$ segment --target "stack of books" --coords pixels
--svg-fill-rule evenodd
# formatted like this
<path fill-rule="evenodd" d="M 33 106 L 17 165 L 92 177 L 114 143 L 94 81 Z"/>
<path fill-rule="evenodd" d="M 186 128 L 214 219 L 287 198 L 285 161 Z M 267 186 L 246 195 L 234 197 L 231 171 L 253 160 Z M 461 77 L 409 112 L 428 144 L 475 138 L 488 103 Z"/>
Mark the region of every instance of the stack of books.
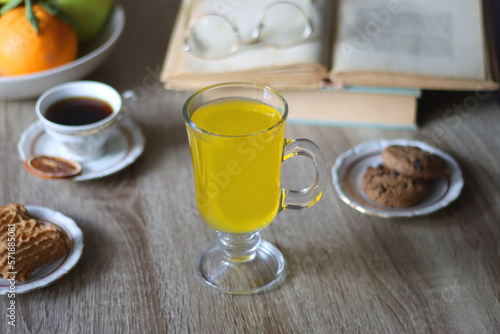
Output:
<path fill-rule="evenodd" d="M 289 1 L 299 6 L 309 5 L 308 13 L 314 25 L 314 31 L 304 43 L 285 49 L 273 49 L 258 43 L 242 45 L 231 56 L 216 60 L 202 59 L 184 50 L 194 6 L 225 2 L 225 9 L 232 8 L 228 20 L 242 21 L 238 15 L 253 16 L 252 9 L 258 11 L 257 7 L 271 0 L 253 1 L 198 0 L 185 1 L 181 4 L 170 40 L 161 75 L 166 88 L 177 90 L 196 90 L 208 85 L 231 81 L 247 81 L 269 86 L 282 93 L 290 105 L 289 120 L 296 123 L 404 128 L 416 128 L 417 102 L 422 90 L 495 90 L 499 88 L 498 70 L 491 28 L 485 0 L 456 1 L 452 0 L 401 0 L 397 1 L 377 0 L 341 0 Z"/>

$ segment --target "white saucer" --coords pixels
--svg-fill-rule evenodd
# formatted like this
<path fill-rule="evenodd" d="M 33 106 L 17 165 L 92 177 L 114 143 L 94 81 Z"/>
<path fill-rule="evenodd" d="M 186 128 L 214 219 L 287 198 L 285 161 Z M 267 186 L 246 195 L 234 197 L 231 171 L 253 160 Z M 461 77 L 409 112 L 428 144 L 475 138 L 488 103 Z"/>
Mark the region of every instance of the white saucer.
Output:
<path fill-rule="evenodd" d="M 81 162 L 82 168 L 82 173 L 67 180 L 83 181 L 107 176 L 121 170 L 131 164 L 144 152 L 145 140 L 141 130 L 136 123 L 129 118 L 127 118 L 118 125 L 117 129 L 106 142 L 103 155 L 87 161 Z M 47 135 L 40 121 L 36 121 L 23 132 L 18 144 L 18 151 L 23 162 L 32 154 L 55 156 L 66 158 L 62 145 Z"/>
<path fill-rule="evenodd" d="M 445 207 L 459 196 L 464 184 L 461 170 L 455 159 L 445 152 L 424 142 L 401 139 L 397 140 L 382 140 L 374 142 L 365 142 L 345 152 L 338 157 L 332 169 L 332 175 L 333 183 L 337 192 L 343 201 L 355 209 L 363 213 L 387 218 L 394 217 L 409 217 L 428 214 Z M 439 156 L 446 161 L 448 174 L 438 179 L 431 181 L 429 193 L 425 199 L 417 205 L 405 208 L 399 208 L 384 206 L 370 200 L 363 191 L 360 185 L 362 176 L 368 166 L 374 167 L 382 163 L 381 153 L 383 149 L 390 145 L 416 146 L 423 150 Z"/>
<path fill-rule="evenodd" d="M 61 213 L 48 208 L 36 206 L 25 206 L 29 214 L 37 220 L 47 224 L 51 223 L 54 224 L 67 235 L 71 243 L 69 251 L 61 257 L 58 261 L 44 265 L 36 269 L 28 280 L 22 282 L 17 280 L 11 289 L 10 282 L 0 279 L 0 294 L 6 294 L 11 293 L 14 288 L 16 294 L 32 291 L 46 286 L 54 282 L 62 277 L 75 267 L 81 257 L 83 250 L 83 235 L 81 230 L 76 224 L 74 220 L 66 216 Z"/>

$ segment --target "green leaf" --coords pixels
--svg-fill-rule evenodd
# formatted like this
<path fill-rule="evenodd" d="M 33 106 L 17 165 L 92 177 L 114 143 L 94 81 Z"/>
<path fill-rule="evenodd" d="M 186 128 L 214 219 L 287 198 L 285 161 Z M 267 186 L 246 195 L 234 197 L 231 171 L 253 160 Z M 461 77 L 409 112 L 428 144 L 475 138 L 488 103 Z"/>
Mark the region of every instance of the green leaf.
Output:
<path fill-rule="evenodd" d="M 26 16 L 29 21 L 33 27 L 37 35 L 39 34 L 39 29 L 38 20 L 34 13 L 31 0 L 25 0 L 26 8 Z"/>
<path fill-rule="evenodd" d="M 58 4 L 53 1 L 49 0 L 49 2 L 41 1 L 39 3 L 40 6 L 47 12 L 52 15 L 56 16 L 63 21 L 70 25 L 75 29 L 79 26 L 78 25 L 76 21 L 72 19 L 72 17 L 62 10 Z"/>
<path fill-rule="evenodd" d="M 16 7 L 22 3 L 24 1 L 22 0 L 11 0 L 4 5 L 2 7 L 0 10 L 0 15 L 2 15 L 6 13 L 8 11 Z"/>
<path fill-rule="evenodd" d="M 46 12 L 52 15 L 56 15 L 59 9 L 59 5 L 52 1 L 49 3 L 40 1 L 38 4 L 41 5 Z"/>

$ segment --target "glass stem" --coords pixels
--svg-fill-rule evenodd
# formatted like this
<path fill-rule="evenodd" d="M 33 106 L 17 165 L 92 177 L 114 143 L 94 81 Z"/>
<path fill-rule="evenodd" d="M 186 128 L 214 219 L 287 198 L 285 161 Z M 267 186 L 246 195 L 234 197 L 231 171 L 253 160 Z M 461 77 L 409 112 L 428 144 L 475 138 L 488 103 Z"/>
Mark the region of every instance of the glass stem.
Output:
<path fill-rule="evenodd" d="M 243 262 L 250 261 L 255 258 L 255 253 L 261 242 L 261 237 L 260 232 L 256 232 L 241 234 L 232 234 L 228 233 L 218 232 L 217 242 L 220 248 L 223 250 L 226 257 L 226 260 L 236 262 Z"/>

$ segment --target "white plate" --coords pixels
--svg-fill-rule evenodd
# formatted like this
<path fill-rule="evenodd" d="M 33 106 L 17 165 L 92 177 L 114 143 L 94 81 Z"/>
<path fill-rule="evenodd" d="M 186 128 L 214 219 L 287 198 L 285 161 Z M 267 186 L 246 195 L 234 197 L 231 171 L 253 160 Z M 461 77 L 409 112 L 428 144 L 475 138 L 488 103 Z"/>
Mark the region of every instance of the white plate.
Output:
<path fill-rule="evenodd" d="M 113 174 L 123 169 L 134 162 L 144 152 L 145 140 L 142 131 L 129 117 L 118 125 L 116 130 L 110 137 L 106 143 L 104 155 L 88 161 L 81 162 L 82 168 L 82 172 L 77 176 L 70 178 L 66 178 L 63 180 L 84 181 L 99 178 Z M 55 156 L 66 158 L 62 145 L 47 135 L 40 121 L 36 121 L 22 133 L 21 137 L 18 143 L 18 150 L 21 160 L 24 161 L 32 154 Z"/>
<path fill-rule="evenodd" d="M 57 261 L 44 265 L 36 269 L 31 277 L 27 280 L 23 282 L 17 281 L 14 286 L 16 294 L 32 291 L 46 286 L 54 282 L 62 277 L 75 267 L 81 257 L 84 245 L 83 242 L 83 235 L 81 230 L 76 224 L 74 220 L 66 216 L 61 213 L 48 208 L 37 206 L 25 206 L 29 214 L 34 218 L 47 224 L 50 223 L 54 224 L 67 235 L 71 243 L 70 249 Z M 9 281 L 4 281 L 0 278 L 0 294 L 9 294 L 11 289 Z"/>
<path fill-rule="evenodd" d="M 399 139 L 397 140 L 382 140 L 374 142 L 365 142 L 347 151 L 338 157 L 332 169 L 332 177 L 335 188 L 342 200 L 350 206 L 363 213 L 383 217 L 409 217 L 428 214 L 446 206 L 458 197 L 464 185 L 461 169 L 455 159 L 445 152 L 424 142 L 409 140 Z M 439 156 L 447 162 L 447 175 L 435 180 L 431 181 L 429 194 L 420 204 L 406 208 L 396 208 L 381 205 L 368 199 L 360 186 L 362 176 L 368 166 L 374 167 L 382 163 L 381 153 L 383 149 L 390 145 L 416 146 L 423 150 Z"/>
<path fill-rule="evenodd" d="M 12 100 L 17 99 L 23 99 L 36 97 L 48 89 L 59 84 L 84 78 L 100 65 L 107 57 L 110 53 L 118 40 L 124 28 L 125 22 L 125 12 L 122 6 L 117 4 L 113 10 L 110 20 L 99 36 L 94 41 L 79 52 L 80 57 L 70 63 L 47 70 L 31 74 L 8 77 L 0 77 L 0 99 Z"/>

